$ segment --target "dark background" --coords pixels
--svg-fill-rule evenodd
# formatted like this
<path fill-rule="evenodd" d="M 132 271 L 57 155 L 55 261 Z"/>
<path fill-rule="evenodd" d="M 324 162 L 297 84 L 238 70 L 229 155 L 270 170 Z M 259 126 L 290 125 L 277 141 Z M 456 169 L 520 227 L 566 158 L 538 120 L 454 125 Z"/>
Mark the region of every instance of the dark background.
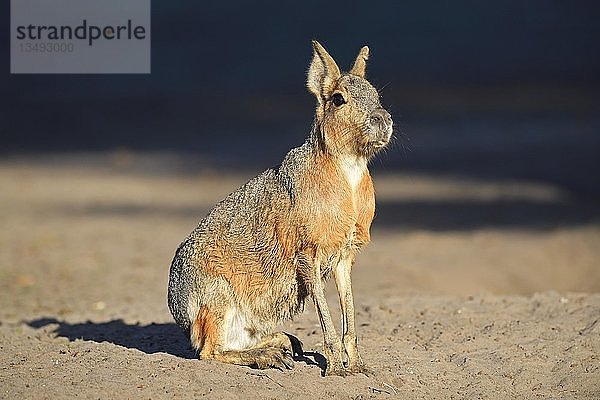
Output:
<path fill-rule="evenodd" d="M 480 178 L 533 180 L 556 183 L 579 195 L 594 198 L 600 195 L 600 6 L 594 1 L 515 1 L 363 2 L 355 5 L 343 2 L 207 2 L 159 2 L 152 2 L 152 73 L 148 75 L 10 75 L 7 56 L 1 80 L 0 156 L 28 155 L 114 150 L 175 152 L 185 157 L 209 159 L 218 166 L 261 168 L 277 163 L 288 149 L 303 142 L 311 126 L 314 100 L 304 87 L 306 70 L 311 56 L 310 39 L 318 38 L 344 69 L 348 69 L 362 44 L 370 45 L 371 57 L 367 72 L 371 82 L 383 93 L 383 102 L 395 118 L 397 139 L 392 149 L 374 164 L 374 168 L 419 173 L 447 174 Z M 4 2 L 2 54 L 9 55 L 9 9 Z"/>

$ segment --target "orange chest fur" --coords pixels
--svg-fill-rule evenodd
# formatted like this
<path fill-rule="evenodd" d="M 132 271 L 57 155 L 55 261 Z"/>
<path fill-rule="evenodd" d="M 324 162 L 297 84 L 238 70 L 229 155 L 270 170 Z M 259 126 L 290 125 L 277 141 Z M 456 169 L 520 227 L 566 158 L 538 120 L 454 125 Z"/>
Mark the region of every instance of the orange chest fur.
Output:
<path fill-rule="evenodd" d="M 373 185 L 369 174 L 367 170 L 356 187 L 352 188 L 347 181 L 338 175 L 330 174 L 328 180 L 326 176 L 314 177 L 319 180 L 314 183 L 312 194 L 302 206 L 300 212 L 307 218 L 304 219 L 306 232 L 310 241 L 328 252 L 333 252 L 347 245 L 350 237 L 359 247 L 369 242 L 369 230 L 374 214 L 375 203 Z"/>

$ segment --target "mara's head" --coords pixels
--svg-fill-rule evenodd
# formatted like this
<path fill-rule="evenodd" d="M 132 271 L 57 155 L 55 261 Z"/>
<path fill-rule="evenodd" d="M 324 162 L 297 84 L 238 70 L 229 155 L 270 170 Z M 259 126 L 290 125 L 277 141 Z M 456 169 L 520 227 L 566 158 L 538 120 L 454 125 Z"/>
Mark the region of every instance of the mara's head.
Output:
<path fill-rule="evenodd" d="M 315 130 L 316 138 L 323 149 L 332 154 L 352 154 L 369 157 L 388 144 L 392 133 L 392 120 L 390 114 L 381 106 L 378 92 L 365 78 L 366 63 L 369 56 L 369 49 L 366 45 L 361 49 L 351 70 L 345 74 L 341 72 L 335 61 L 319 42 L 313 40 L 313 58 L 309 68 L 307 80 L 307 87 L 315 96 L 318 102 L 315 119 Z"/>

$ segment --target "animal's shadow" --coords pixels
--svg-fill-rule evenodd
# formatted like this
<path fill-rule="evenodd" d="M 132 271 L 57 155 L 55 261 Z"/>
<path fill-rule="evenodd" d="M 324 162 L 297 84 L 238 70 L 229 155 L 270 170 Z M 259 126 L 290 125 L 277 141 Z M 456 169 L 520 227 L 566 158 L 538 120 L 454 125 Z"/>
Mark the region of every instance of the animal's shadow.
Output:
<path fill-rule="evenodd" d="M 102 323 L 86 322 L 73 324 L 53 318 L 40 318 L 25 322 L 31 327 L 38 329 L 51 325 L 57 325 L 50 332 L 73 341 L 79 339 L 101 343 L 106 342 L 132 349 L 136 349 L 147 354 L 166 353 L 178 357 L 189 359 L 197 358 L 196 353 L 190 344 L 188 339 L 177 325 L 173 323 L 156 324 L 152 323 L 147 325 L 129 324 L 120 319 Z M 293 345 L 294 358 L 295 362 L 303 362 L 309 365 L 317 365 L 324 373 L 326 366 L 326 360 L 322 355 L 312 352 L 303 352 L 301 342 L 294 336 L 288 334 Z"/>
<path fill-rule="evenodd" d="M 309 365 L 314 365 L 318 366 L 321 370 L 321 375 L 325 376 L 326 367 L 327 365 L 326 358 L 320 354 L 315 352 L 304 352 L 302 348 L 302 342 L 298 338 L 293 335 L 286 333 L 289 338 L 292 345 L 293 358 L 295 362 L 303 362 Z"/>
<path fill-rule="evenodd" d="M 107 342 L 132 349 L 136 349 L 147 354 L 164 353 L 187 359 L 196 358 L 195 352 L 180 328 L 174 323 L 157 324 L 153 323 L 146 325 L 125 323 L 122 319 L 116 319 L 108 322 L 98 323 L 89 321 L 81 323 L 70 323 L 52 318 L 41 318 L 26 322 L 30 326 L 37 329 L 51 325 L 57 325 L 50 332 L 73 341 L 80 339 L 101 343 Z"/>

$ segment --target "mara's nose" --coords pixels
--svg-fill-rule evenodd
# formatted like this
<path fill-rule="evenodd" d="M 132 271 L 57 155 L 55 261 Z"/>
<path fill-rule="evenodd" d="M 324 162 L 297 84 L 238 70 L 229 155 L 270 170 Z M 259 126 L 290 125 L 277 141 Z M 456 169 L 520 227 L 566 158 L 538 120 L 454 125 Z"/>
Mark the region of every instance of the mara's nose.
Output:
<path fill-rule="evenodd" d="M 392 125 L 392 119 L 390 115 L 386 110 L 382 108 L 378 108 L 373 111 L 370 116 L 370 121 L 371 125 L 377 126 L 380 130 L 385 131 L 389 130 Z"/>

